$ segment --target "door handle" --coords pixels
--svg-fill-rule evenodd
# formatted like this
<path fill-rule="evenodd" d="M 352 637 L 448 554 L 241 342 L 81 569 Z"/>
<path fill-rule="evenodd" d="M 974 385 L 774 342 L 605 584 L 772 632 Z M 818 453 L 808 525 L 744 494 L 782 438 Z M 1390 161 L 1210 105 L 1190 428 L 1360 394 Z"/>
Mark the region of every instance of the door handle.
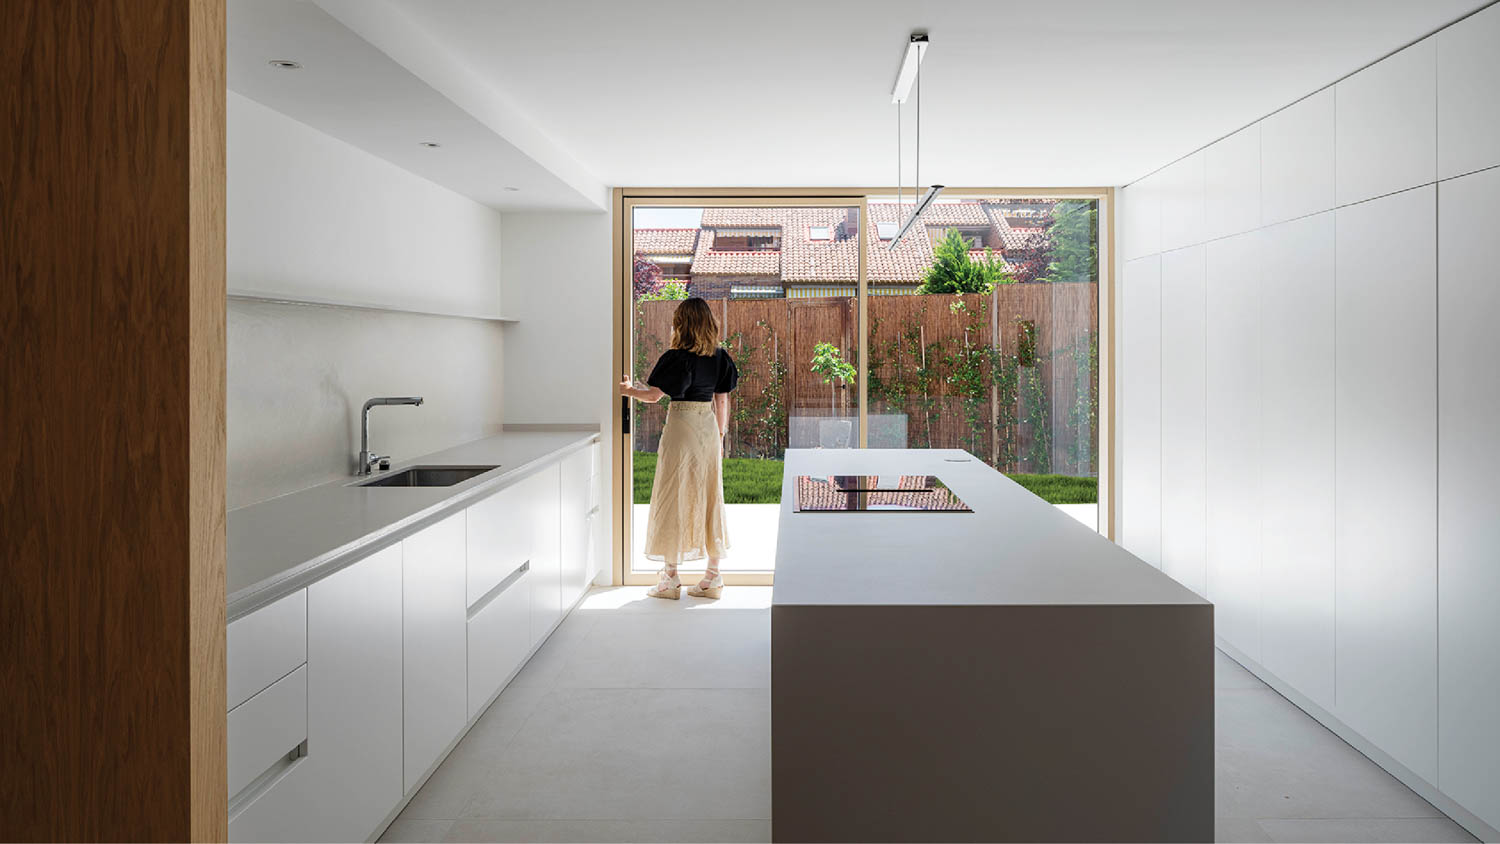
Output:
<path fill-rule="evenodd" d="M 627 435 L 631 433 L 631 424 L 630 420 L 631 414 L 631 401 L 629 396 L 621 396 L 621 412 L 622 428 L 621 433 Z"/>

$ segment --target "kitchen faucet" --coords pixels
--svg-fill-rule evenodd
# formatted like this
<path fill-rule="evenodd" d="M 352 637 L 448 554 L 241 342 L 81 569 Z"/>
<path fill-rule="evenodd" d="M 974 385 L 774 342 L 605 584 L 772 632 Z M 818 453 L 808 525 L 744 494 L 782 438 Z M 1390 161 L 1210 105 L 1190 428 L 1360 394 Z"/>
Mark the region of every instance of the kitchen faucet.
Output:
<path fill-rule="evenodd" d="M 372 407 L 384 405 L 406 405 L 421 406 L 425 400 L 419 396 L 408 397 L 374 397 L 365 402 L 362 411 L 361 438 L 361 448 L 358 459 L 357 475 L 369 475 L 374 465 L 381 462 L 383 469 L 388 467 L 389 457 L 371 454 L 368 443 L 369 435 L 369 418 Z"/>

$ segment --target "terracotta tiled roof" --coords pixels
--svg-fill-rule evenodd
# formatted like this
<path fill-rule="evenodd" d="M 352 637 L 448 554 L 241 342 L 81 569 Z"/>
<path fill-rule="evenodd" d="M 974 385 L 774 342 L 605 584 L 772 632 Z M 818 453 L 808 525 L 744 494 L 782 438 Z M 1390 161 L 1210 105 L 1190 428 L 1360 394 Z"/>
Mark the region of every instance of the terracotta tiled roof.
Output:
<path fill-rule="evenodd" d="M 672 254 L 691 255 L 694 251 L 700 229 L 694 228 L 636 228 L 634 232 L 634 249 L 645 254 Z"/>
<path fill-rule="evenodd" d="M 765 275 L 773 283 L 854 282 L 858 274 L 858 239 L 842 229 L 849 211 L 842 207 L 757 206 L 753 207 L 707 207 L 702 212 L 702 234 L 693 229 L 636 229 L 636 248 L 657 254 L 683 254 L 689 249 L 693 251 L 692 273 L 708 275 Z M 1019 249 L 1041 228 L 1013 227 L 1011 220 L 1043 223 L 1048 200 L 960 200 L 933 203 L 893 251 L 879 237 L 879 223 L 901 224 L 912 206 L 911 202 L 875 201 L 868 203 L 869 217 L 865 223 L 870 244 L 869 277 L 872 284 L 920 284 L 933 260 L 932 230 L 953 226 L 985 228 L 985 241 L 995 246 L 993 255 L 1003 259 L 1005 251 Z M 714 251 L 714 229 L 762 229 L 781 236 L 781 251 Z M 814 226 L 829 226 L 831 240 L 812 241 L 808 230 Z M 984 249 L 969 251 L 976 259 L 984 256 Z M 691 237 L 691 246 L 681 247 Z"/>
<path fill-rule="evenodd" d="M 698 240 L 691 268 L 692 274 L 717 275 L 759 275 L 780 276 L 782 252 L 774 250 L 742 251 L 719 251 L 713 249 L 715 235 L 713 229 L 705 228 Z"/>

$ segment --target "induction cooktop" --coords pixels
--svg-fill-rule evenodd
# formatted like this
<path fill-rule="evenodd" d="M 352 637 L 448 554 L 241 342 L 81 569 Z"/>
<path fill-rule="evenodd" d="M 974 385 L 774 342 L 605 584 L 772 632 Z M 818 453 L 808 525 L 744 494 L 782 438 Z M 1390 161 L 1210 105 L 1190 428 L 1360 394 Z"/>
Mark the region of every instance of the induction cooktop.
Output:
<path fill-rule="evenodd" d="M 837 475 L 821 476 L 799 475 L 796 479 L 795 512 L 973 512 L 937 476 L 924 474 L 912 475 Z"/>

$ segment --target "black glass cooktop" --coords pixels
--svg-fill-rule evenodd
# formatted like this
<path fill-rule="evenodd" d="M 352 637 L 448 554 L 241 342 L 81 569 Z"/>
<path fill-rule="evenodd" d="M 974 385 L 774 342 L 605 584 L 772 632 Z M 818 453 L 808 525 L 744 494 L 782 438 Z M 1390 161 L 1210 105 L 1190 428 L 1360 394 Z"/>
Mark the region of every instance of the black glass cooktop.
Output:
<path fill-rule="evenodd" d="M 796 479 L 796 512 L 971 512 L 973 511 L 934 475 L 841 475 L 819 476 L 800 475 Z"/>

